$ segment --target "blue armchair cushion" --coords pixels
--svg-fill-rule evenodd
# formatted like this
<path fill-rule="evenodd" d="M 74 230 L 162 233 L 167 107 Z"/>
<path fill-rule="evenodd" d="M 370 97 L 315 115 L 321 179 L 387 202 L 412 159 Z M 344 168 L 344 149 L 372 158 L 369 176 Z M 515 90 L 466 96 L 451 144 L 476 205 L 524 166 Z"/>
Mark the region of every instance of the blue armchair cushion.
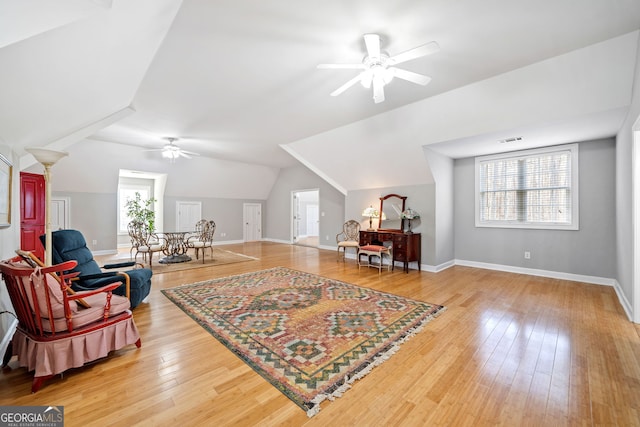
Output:
<path fill-rule="evenodd" d="M 124 285 L 126 279 L 115 272 L 103 272 L 98 263 L 94 260 L 93 255 L 87 245 L 82 233 L 76 230 L 59 230 L 52 233 L 52 263 L 57 264 L 70 260 L 76 260 L 78 264 L 72 271 L 80 273 L 78 280 L 72 283 L 72 288 L 77 291 L 97 288 L 118 280 L 124 284 L 113 292 L 120 295 L 126 295 L 126 289 Z M 152 273 L 151 269 L 142 268 L 125 271 L 130 279 L 130 298 L 131 308 L 136 307 L 150 293 Z M 45 235 L 39 237 L 45 246 Z"/>

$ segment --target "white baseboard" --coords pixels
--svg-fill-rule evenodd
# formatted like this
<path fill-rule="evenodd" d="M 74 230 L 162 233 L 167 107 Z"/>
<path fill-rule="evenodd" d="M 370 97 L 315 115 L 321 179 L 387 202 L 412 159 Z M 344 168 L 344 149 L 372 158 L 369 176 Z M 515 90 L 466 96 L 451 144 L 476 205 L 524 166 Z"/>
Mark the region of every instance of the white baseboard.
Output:
<path fill-rule="evenodd" d="M 471 261 L 455 259 L 455 265 L 457 265 L 480 268 L 501 271 L 544 277 L 601 285 L 610 286 L 615 286 L 615 279 L 569 273 L 519 267 L 504 265 Z"/>
<path fill-rule="evenodd" d="M 242 240 L 233 240 L 219 241 L 215 241 L 214 239 L 213 246 L 222 245 L 233 244 L 237 244 L 246 243 Z"/>
<path fill-rule="evenodd" d="M 270 242 L 275 243 L 290 244 L 294 244 L 289 240 L 285 240 L 269 238 L 263 238 L 262 241 Z"/>
<path fill-rule="evenodd" d="M 633 309 L 631 304 L 626 297 L 618 281 L 615 279 L 614 288 L 619 300 L 629 320 L 633 323 Z"/>
<path fill-rule="evenodd" d="M 455 260 L 451 260 L 444 263 L 440 264 L 436 266 L 421 264 L 421 270 L 424 271 L 435 273 L 443 271 L 454 266 L 455 264 Z"/>
<path fill-rule="evenodd" d="M 323 245 L 319 245 L 318 248 L 321 249 L 326 250 L 337 251 L 336 247 L 334 246 Z"/>
<path fill-rule="evenodd" d="M 108 255 L 114 255 L 118 253 L 118 251 L 116 250 L 102 250 L 98 251 L 91 251 L 94 256 L 97 255 L 97 256 Z"/>

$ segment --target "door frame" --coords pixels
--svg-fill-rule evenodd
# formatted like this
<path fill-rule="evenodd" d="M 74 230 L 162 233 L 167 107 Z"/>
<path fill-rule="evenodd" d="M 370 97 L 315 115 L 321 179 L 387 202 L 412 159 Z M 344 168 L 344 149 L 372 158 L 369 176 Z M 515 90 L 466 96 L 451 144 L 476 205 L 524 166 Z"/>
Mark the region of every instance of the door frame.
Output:
<path fill-rule="evenodd" d="M 308 189 L 299 189 L 291 191 L 290 218 L 290 243 L 295 244 L 297 243 L 296 222 L 296 214 L 297 210 L 296 199 L 299 193 L 315 192 L 317 195 L 317 203 L 318 207 L 319 217 L 321 216 L 320 203 L 320 188 L 310 188 Z M 318 225 L 318 233 L 320 236 L 320 225 Z"/>
<path fill-rule="evenodd" d="M 631 321 L 637 324 L 640 323 L 640 261 L 638 258 L 640 255 L 640 116 L 636 121 L 631 130 L 632 134 L 632 229 L 633 237 L 632 248 L 633 254 L 632 275 L 631 279 L 632 287 L 630 306 L 631 314 Z"/>

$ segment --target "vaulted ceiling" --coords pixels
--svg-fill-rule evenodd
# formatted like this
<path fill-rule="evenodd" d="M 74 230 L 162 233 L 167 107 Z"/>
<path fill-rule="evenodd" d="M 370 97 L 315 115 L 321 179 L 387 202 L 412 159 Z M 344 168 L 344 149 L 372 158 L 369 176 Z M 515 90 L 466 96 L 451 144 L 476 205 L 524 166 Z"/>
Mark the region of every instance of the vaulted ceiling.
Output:
<path fill-rule="evenodd" d="M 522 148 L 615 135 L 630 103 L 640 24 L 640 4 L 637 0 L 443 1 L 428 0 L 372 1 L 326 0 L 314 6 L 307 2 L 242 0 L 59 0 L 53 10 L 47 0 L 0 0 L 0 141 L 23 156 L 25 147 L 38 146 L 67 149 L 88 139 L 127 145 L 141 149 L 161 148 L 165 137 L 179 137 L 178 145 L 212 159 L 279 168 L 302 162 L 343 190 L 419 182 L 425 145 L 453 158 L 503 150 L 495 141 L 515 136 L 524 137 Z M 434 40 L 442 47 L 438 53 L 402 64 L 403 68 L 432 77 L 427 87 L 396 79 L 386 87 L 386 102 L 374 104 L 371 92 L 357 84 L 336 98 L 328 95 L 356 74 L 358 70 L 318 70 L 317 63 L 361 61 L 365 52 L 364 33 L 380 33 L 383 50 L 395 54 Z M 394 168 L 388 180 L 374 183 L 362 179 L 353 159 L 371 169 Z"/>

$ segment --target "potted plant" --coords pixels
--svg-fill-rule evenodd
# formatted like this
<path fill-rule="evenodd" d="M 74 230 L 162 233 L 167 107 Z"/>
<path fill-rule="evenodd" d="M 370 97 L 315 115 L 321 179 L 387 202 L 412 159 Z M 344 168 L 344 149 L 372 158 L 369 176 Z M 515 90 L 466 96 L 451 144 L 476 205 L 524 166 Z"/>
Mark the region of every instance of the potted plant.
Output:
<path fill-rule="evenodd" d="M 132 220 L 147 224 L 150 233 L 155 231 L 155 213 L 151 208 L 152 204 L 157 200 L 151 199 L 143 200 L 139 192 L 135 192 L 135 198 L 127 200 L 125 204 L 127 216 Z"/>

